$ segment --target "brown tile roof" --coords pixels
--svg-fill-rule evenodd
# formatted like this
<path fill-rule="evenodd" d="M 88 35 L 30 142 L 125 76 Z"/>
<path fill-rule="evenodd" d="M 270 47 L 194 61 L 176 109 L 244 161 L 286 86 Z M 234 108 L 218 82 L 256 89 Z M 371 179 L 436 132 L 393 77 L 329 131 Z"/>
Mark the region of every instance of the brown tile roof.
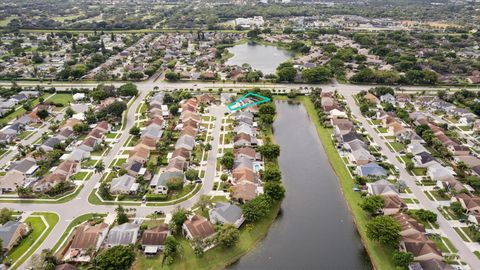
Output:
<path fill-rule="evenodd" d="M 254 158 L 256 157 L 256 152 L 253 148 L 247 147 L 242 147 L 240 148 L 234 149 L 234 153 L 235 157 L 236 157 L 241 154 L 249 157 Z"/>
<path fill-rule="evenodd" d="M 104 130 L 108 130 L 109 125 L 107 121 L 102 121 L 98 123 L 97 124 L 95 128 L 96 129 L 98 128 Z"/>
<path fill-rule="evenodd" d="M 192 120 L 188 120 L 184 122 L 183 123 L 183 128 L 187 127 L 191 127 L 195 129 L 198 128 L 198 123 Z"/>
<path fill-rule="evenodd" d="M 207 219 L 203 217 L 198 215 L 194 215 L 190 220 L 185 221 L 185 225 L 190 233 L 194 239 L 204 239 L 214 234 L 215 232 L 213 225 Z"/>
<path fill-rule="evenodd" d="M 102 139 L 103 135 L 103 131 L 99 130 L 101 129 L 99 129 L 94 128 L 96 129 L 91 130 L 88 135 L 87 137 L 92 137 L 98 139 Z"/>
<path fill-rule="evenodd" d="M 397 195 L 385 195 L 383 196 L 384 200 L 384 208 L 387 209 L 396 209 L 405 208 L 406 206 L 406 205 L 401 198 Z"/>
<path fill-rule="evenodd" d="M 181 159 L 177 159 L 177 158 L 175 159 L 170 159 L 170 160 L 166 169 L 168 171 L 183 171 L 183 170 L 185 167 L 185 161 Z"/>
<path fill-rule="evenodd" d="M 61 163 L 60 163 L 55 171 L 56 172 L 64 172 L 67 174 L 73 173 L 74 172 L 76 167 L 78 164 L 78 162 L 70 160 L 66 160 Z"/>
<path fill-rule="evenodd" d="M 143 245 L 164 245 L 164 244 L 169 232 L 169 229 L 167 224 L 161 224 L 161 225 L 144 231 L 142 236 L 141 243 Z"/>
<path fill-rule="evenodd" d="M 401 232 L 412 229 L 417 231 L 418 232 L 425 233 L 425 229 L 423 225 L 413 218 L 408 215 L 404 213 L 398 213 L 394 215 L 391 216 L 400 224 L 401 228 Z"/>
<path fill-rule="evenodd" d="M 185 159 L 189 159 L 191 154 L 190 151 L 184 148 L 178 148 L 173 152 L 172 157 L 173 158 L 181 157 Z"/>
<path fill-rule="evenodd" d="M 251 136 L 247 134 L 243 133 L 242 133 L 235 135 L 234 140 L 234 142 L 236 142 L 240 140 L 245 140 L 249 142 L 251 142 Z"/>
<path fill-rule="evenodd" d="M 256 191 L 256 185 L 252 183 L 245 181 L 243 181 L 234 186 L 233 187 L 232 198 L 237 199 L 237 200 L 241 199 L 244 201 L 249 201 L 253 199 L 257 196 Z"/>
<path fill-rule="evenodd" d="M 165 120 L 161 117 L 157 116 L 153 118 L 147 122 L 147 126 L 152 125 L 150 124 L 155 124 L 161 126 L 163 125 L 164 121 Z"/>
<path fill-rule="evenodd" d="M 233 171 L 232 175 L 234 179 L 238 182 L 244 181 L 255 182 L 255 176 L 254 172 L 245 167 L 243 168 L 237 169 Z"/>
<path fill-rule="evenodd" d="M 87 146 L 94 147 L 97 141 L 96 139 L 92 137 L 89 137 L 87 138 L 81 143 Z"/>
<path fill-rule="evenodd" d="M 401 239 L 404 245 L 407 252 L 410 252 L 416 257 L 428 254 L 435 254 L 441 257 L 442 255 L 440 251 L 436 246 L 434 242 L 426 238 L 422 233 L 420 233 L 410 236 L 405 236 Z"/>
<path fill-rule="evenodd" d="M 149 150 L 145 148 L 140 145 L 136 145 L 133 150 L 132 149 L 129 153 L 129 157 L 138 157 L 142 159 L 148 159 L 148 158 L 150 154 L 150 150 Z"/>
<path fill-rule="evenodd" d="M 100 236 L 100 233 L 104 231 L 109 225 L 105 223 L 100 223 L 93 226 L 87 224 L 81 225 L 76 228 L 74 233 L 72 242 L 70 246 L 71 249 L 87 249 L 90 247 L 95 247 Z"/>
<path fill-rule="evenodd" d="M 196 129 L 190 126 L 186 126 L 188 127 L 184 127 L 180 134 L 180 137 L 184 135 L 189 135 L 187 136 L 195 137 L 197 132 L 196 133 Z"/>
<path fill-rule="evenodd" d="M 155 149 L 156 147 L 156 142 L 153 138 L 147 137 L 142 137 L 139 143 L 138 142 L 138 146 L 140 145 L 144 145 L 145 147 Z"/>

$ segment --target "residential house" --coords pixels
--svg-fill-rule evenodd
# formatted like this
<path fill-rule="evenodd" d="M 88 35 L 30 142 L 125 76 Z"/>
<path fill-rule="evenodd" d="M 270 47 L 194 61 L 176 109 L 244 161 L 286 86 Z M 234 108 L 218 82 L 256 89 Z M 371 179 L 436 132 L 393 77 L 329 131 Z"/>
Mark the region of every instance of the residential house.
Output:
<path fill-rule="evenodd" d="M 383 177 L 388 175 L 385 169 L 381 166 L 374 162 L 373 162 L 366 164 L 358 166 L 357 166 L 356 170 L 358 175 L 364 177 Z"/>
<path fill-rule="evenodd" d="M 0 238 L 2 241 L 2 249 L 7 252 L 11 250 L 14 246 L 18 244 L 22 237 L 26 235 L 27 234 L 29 230 L 28 226 L 24 223 L 17 221 L 8 221 L 2 225 L 0 225 Z"/>
<path fill-rule="evenodd" d="M 175 149 L 183 148 L 186 149 L 190 151 L 192 151 L 195 145 L 195 139 L 189 136 L 181 136 L 177 141 L 175 145 Z"/>
<path fill-rule="evenodd" d="M 141 137 L 148 137 L 157 141 L 162 137 L 163 133 L 163 129 L 159 127 L 156 125 L 148 125 L 142 132 Z"/>
<path fill-rule="evenodd" d="M 480 215 L 480 197 L 475 196 L 463 193 L 461 193 L 454 197 L 454 199 L 460 203 L 462 207 L 466 212 L 467 214 Z"/>
<path fill-rule="evenodd" d="M 234 155 L 236 159 L 239 158 L 247 158 L 254 161 L 255 160 L 261 160 L 261 158 L 260 154 L 255 151 L 256 150 L 250 147 L 240 147 L 242 148 L 238 148 L 234 149 Z"/>
<path fill-rule="evenodd" d="M 432 180 L 439 181 L 446 181 L 454 179 L 454 175 L 453 175 L 452 171 L 444 167 L 440 164 L 439 163 L 435 163 L 427 168 L 427 174 Z"/>
<path fill-rule="evenodd" d="M 258 194 L 257 190 L 257 186 L 253 183 L 249 181 L 241 181 L 232 187 L 232 189 L 231 198 L 242 203 L 247 202 L 255 198 Z"/>
<path fill-rule="evenodd" d="M 462 145 L 449 145 L 447 148 L 450 153 L 454 156 L 465 156 L 470 154 L 470 148 L 466 146 Z"/>
<path fill-rule="evenodd" d="M 393 215 L 398 213 L 407 209 L 407 206 L 401 198 L 397 195 L 383 195 L 384 201 L 384 206 L 382 209 L 382 213 L 385 215 Z"/>
<path fill-rule="evenodd" d="M 209 210 L 209 218 L 213 224 L 231 224 L 238 228 L 242 225 L 245 219 L 242 213 L 242 209 L 235 204 L 225 203 L 217 203 L 214 208 Z"/>
<path fill-rule="evenodd" d="M 148 161 L 150 154 L 150 150 L 147 149 L 142 147 L 138 145 L 134 147 L 134 149 L 129 152 L 129 160 L 133 160 L 138 162 L 142 164 L 144 164 Z"/>
<path fill-rule="evenodd" d="M 25 176 L 23 173 L 13 170 L 7 172 L 4 176 L 0 176 L 0 193 L 10 192 L 14 192 L 18 189 L 16 188 L 23 186 L 25 180 Z"/>
<path fill-rule="evenodd" d="M 166 194 L 168 193 L 168 189 L 167 184 L 169 180 L 174 179 L 178 179 L 185 180 L 185 176 L 183 172 L 176 171 L 174 172 L 164 172 L 159 175 L 158 174 L 154 176 L 150 183 L 150 187 L 155 189 L 155 193 L 160 194 Z"/>
<path fill-rule="evenodd" d="M 414 270 L 454 270 L 456 269 L 442 260 L 436 259 L 429 259 L 431 260 L 420 261 L 418 262 L 414 262 L 410 264 L 409 269 Z"/>
<path fill-rule="evenodd" d="M 170 234 L 169 228 L 167 224 L 162 224 L 158 226 L 150 229 L 145 230 L 142 235 L 141 241 L 142 249 L 145 255 L 156 255 L 159 251 L 163 251 L 166 239 Z"/>
<path fill-rule="evenodd" d="M 409 252 L 413 254 L 415 261 L 425 261 L 434 259 L 439 260 L 443 260 L 442 254 L 440 250 L 436 246 L 434 242 L 426 238 L 421 232 L 417 234 L 402 237 L 402 239 L 400 242 L 400 247 L 401 251 L 405 252 Z"/>
<path fill-rule="evenodd" d="M 193 215 L 190 219 L 185 221 L 182 227 L 183 232 L 186 237 L 191 240 L 204 240 L 211 237 L 215 235 L 215 230 L 212 223 L 203 217 L 198 215 Z"/>
<path fill-rule="evenodd" d="M 380 102 L 378 98 L 374 95 L 368 92 L 367 92 L 365 96 L 364 95 L 365 100 L 373 104 L 378 104 Z"/>
<path fill-rule="evenodd" d="M 87 223 L 78 226 L 74 230 L 72 234 L 72 238 L 68 246 L 64 259 L 66 261 L 86 262 L 90 261 L 92 257 L 89 253 L 89 251 L 93 250 L 94 254 L 100 247 L 107 235 L 108 230 L 109 226 L 105 223 L 101 223 L 93 225 Z"/>
<path fill-rule="evenodd" d="M 110 188 L 109 189 L 111 194 L 126 194 L 135 193 L 138 189 L 139 186 L 135 178 L 127 174 L 125 174 L 119 177 L 113 178 L 110 184 Z"/>
<path fill-rule="evenodd" d="M 417 154 L 413 157 L 413 161 L 416 167 L 427 168 L 433 165 L 438 163 L 431 154 L 425 151 Z"/>
<path fill-rule="evenodd" d="M 417 142 L 413 142 L 407 146 L 407 152 L 411 153 L 411 154 L 415 155 L 419 154 L 423 152 L 427 152 L 427 150 L 421 143 Z"/>
<path fill-rule="evenodd" d="M 40 147 L 42 150 L 47 151 L 45 152 L 51 151 L 58 145 L 62 142 L 57 138 L 55 137 L 50 137 L 52 138 L 48 138 Z"/>
<path fill-rule="evenodd" d="M 410 236 L 418 234 L 422 234 L 426 232 L 424 225 L 420 223 L 415 219 L 411 217 L 404 213 L 397 213 L 397 214 L 390 216 L 394 219 L 399 223 L 401 228 L 400 231 L 400 235 L 403 236 Z"/>
<path fill-rule="evenodd" d="M 138 236 L 140 227 L 139 224 L 133 223 L 125 223 L 120 225 L 113 227 L 108 234 L 106 241 L 107 247 L 111 247 L 121 245 L 134 245 L 137 241 Z"/>
<path fill-rule="evenodd" d="M 382 102 L 389 103 L 393 105 L 395 105 L 396 101 L 395 97 L 392 94 L 388 93 L 387 94 L 380 96 L 380 101 Z"/>
<path fill-rule="evenodd" d="M 95 148 L 98 144 L 98 142 L 95 138 L 91 137 L 87 137 L 78 148 L 82 150 L 87 152 L 91 152 L 94 151 Z"/>
<path fill-rule="evenodd" d="M 167 172 L 180 172 L 184 171 L 187 167 L 187 163 L 185 160 L 181 159 L 170 159 L 166 169 Z"/>
<path fill-rule="evenodd" d="M 368 194 L 373 195 L 383 195 L 381 196 L 388 195 L 398 195 L 398 191 L 395 185 L 384 179 L 382 179 L 375 182 L 366 184 L 367 188 Z"/>

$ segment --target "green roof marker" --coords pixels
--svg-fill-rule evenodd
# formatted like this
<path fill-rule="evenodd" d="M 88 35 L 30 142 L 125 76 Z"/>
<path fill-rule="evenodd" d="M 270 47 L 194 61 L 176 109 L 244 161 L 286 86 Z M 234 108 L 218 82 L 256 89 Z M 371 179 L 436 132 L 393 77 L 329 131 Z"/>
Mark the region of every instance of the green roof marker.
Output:
<path fill-rule="evenodd" d="M 271 101 L 271 99 L 267 97 L 251 92 L 248 92 L 248 93 L 242 96 L 232 103 L 227 106 L 230 111 L 234 111 L 243 109 L 244 108 L 257 105 Z M 249 97 L 254 97 L 261 100 L 253 101 L 245 104 L 242 102 L 245 98 Z"/>

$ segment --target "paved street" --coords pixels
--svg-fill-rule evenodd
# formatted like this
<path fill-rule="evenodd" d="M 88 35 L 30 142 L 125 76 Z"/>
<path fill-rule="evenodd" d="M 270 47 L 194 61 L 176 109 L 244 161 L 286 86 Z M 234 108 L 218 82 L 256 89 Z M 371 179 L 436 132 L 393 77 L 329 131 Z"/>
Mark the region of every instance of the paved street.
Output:
<path fill-rule="evenodd" d="M 470 250 L 465 243 L 455 231 L 450 224 L 437 209 L 438 203 L 429 200 L 423 191 L 415 182 L 415 177 L 411 176 L 403 166 L 396 158 L 394 153 L 390 151 L 385 142 L 367 121 L 367 119 L 361 114 L 360 110 L 351 94 L 345 95 L 348 106 L 356 118 L 360 122 L 367 132 L 373 139 L 375 143 L 381 147 L 383 153 L 387 158 L 389 162 L 399 168 L 400 172 L 399 179 L 403 180 L 411 190 L 415 197 L 425 209 L 427 209 L 437 214 L 437 221 L 440 227 L 440 230 L 444 233 L 446 237 L 450 239 L 454 246 L 458 249 L 458 253 L 465 262 L 470 265 L 472 269 L 480 269 L 480 261 Z"/>

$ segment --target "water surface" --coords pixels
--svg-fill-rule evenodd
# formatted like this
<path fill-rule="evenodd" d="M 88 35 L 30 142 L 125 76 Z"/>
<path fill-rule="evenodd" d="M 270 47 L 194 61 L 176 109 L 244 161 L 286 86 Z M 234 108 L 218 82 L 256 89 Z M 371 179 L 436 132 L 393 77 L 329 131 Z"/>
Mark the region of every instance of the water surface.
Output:
<path fill-rule="evenodd" d="M 268 46 L 260 44 L 252 43 L 243 43 L 227 49 L 227 50 L 235 56 L 227 60 L 226 65 L 237 65 L 241 66 L 242 64 L 247 63 L 254 69 L 260 70 L 265 74 L 274 74 L 276 69 L 279 64 L 284 62 L 294 55 L 286 51 L 273 46 Z"/>
<path fill-rule="evenodd" d="M 335 270 L 355 270 L 372 269 L 371 263 L 360 240 L 351 216 L 340 190 L 338 180 L 329 163 L 314 126 L 310 119 L 303 105 L 297 105 L 289 104 L 285 101 L 281 101 L 276 103 L 278 115 L 274 125 L 274 135 L 276 142 L 281 148 L 279 163 L 287 193 L 282 205 L 282 212 L 270 229 L 266 238 L 260 243 L 256 249 L 242 258 L 228 269 L 243 270 L 261 269 L 266 270 L 273 269 L 284 270 L 316 269 Z"/>

